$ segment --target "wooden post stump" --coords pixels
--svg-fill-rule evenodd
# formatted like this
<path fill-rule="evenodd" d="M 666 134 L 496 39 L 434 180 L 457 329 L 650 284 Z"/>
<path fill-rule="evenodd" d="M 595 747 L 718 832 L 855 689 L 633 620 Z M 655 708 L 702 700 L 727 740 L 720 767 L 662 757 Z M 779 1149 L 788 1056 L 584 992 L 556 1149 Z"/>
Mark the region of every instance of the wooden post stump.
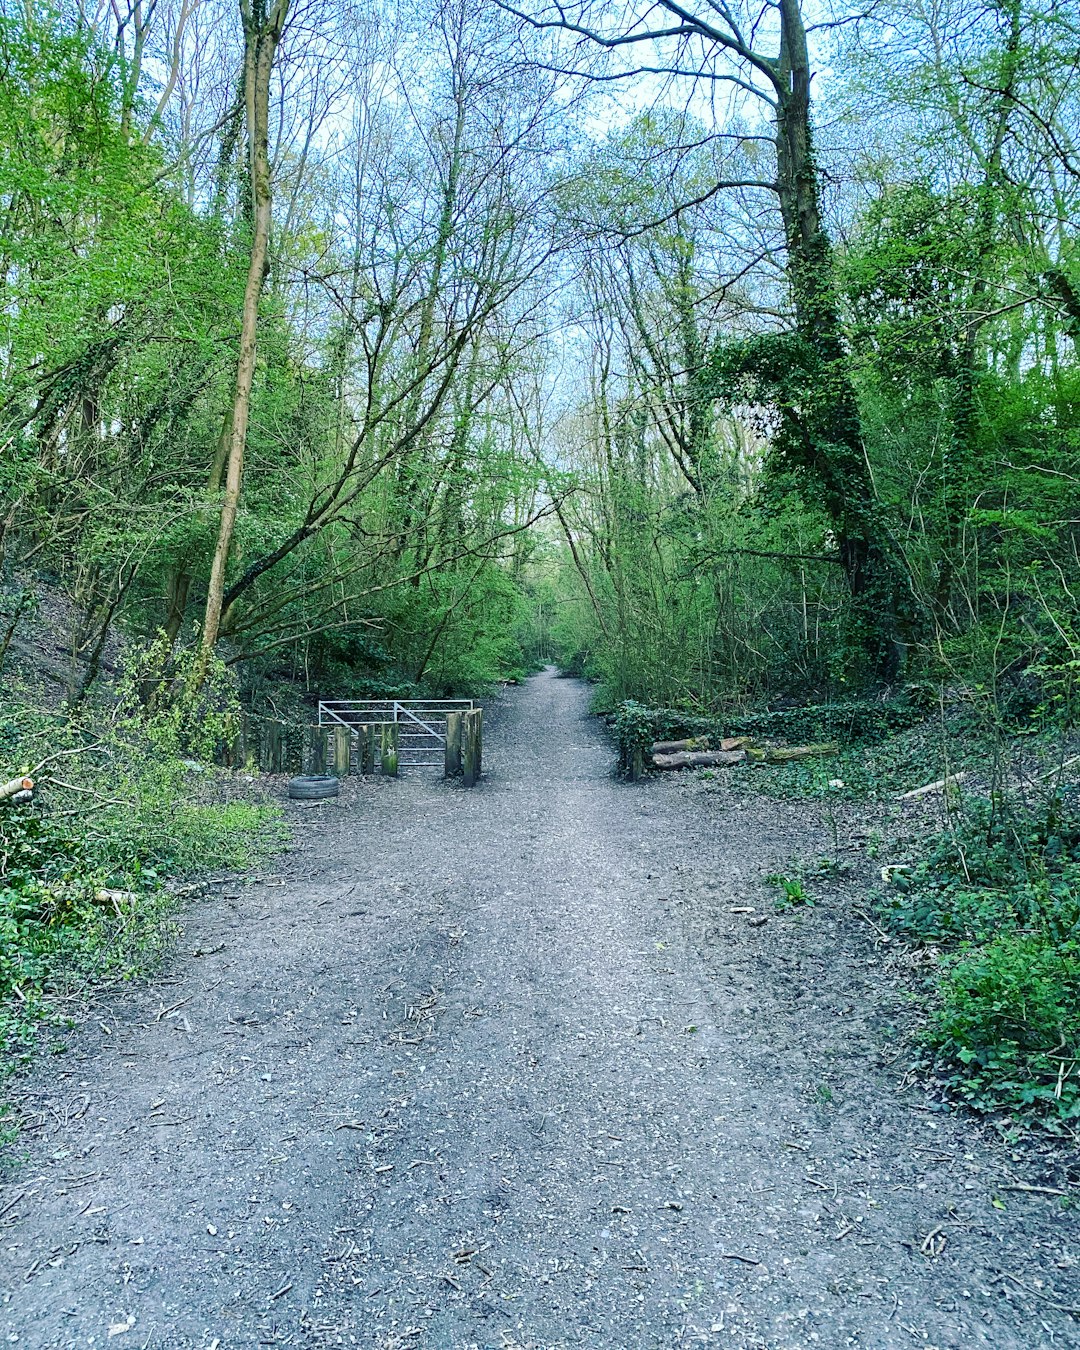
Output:
<path fill-rule="evenodd" d="M 333 761 L 334 773 L 339 777 L 347 777 L 351 769 L 352 735 L 348 727 L 338 725 L 333 727 Z"/>
<path fill-rule="evenodd" d="M 357 772 L 362 775 L 370 775 L 374 773 L 375 752 L 374 727 L 368 724 L 362 724 L 357 729 Z"/>
<path fill-rule="evenodd" d="M 272 721 L 267 723 L 264 728 L 262 766 L 265 771 L 271 774 L 281 773 L 284 742 L 283 729 L 280 723 Z"/>
<path fill-rule="evenodd" d="M 381 749 L 381 765 L 383 773 L 390 776 L 397 776 L 398 772 L 399 727 L 398 723 L 387 723 L 382 726 Z"/>
<path fill-rule="evenodd" d="M 313 775 L 323 775 L 326 769 L 326 738 L 324 729 L 317 725 L 309 726 L 304 731 L 302 748 L 301 771 Z"/>
<path fill-rule="evenodd" d="M 445 778 L 462 776 L 462 728 L 463 716 L 461 712 L 452 711 L 447 713 L 445 755 Z"/>
<path fill-rule="evenodd" d="M 247 721 L 242 715 L 238 721 L 236 733 L 222 748 L 222 758 L 225 765 L 234 770 L 242 769 L 245 765 L 247 756 Z"/>

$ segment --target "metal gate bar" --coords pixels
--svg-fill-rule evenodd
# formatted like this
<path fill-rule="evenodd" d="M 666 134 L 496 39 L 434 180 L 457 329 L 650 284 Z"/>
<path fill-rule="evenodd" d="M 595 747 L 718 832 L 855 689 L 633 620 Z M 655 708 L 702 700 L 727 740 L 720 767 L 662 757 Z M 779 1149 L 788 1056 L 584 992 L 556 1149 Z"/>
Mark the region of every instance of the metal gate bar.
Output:
<path fill-rule="evenodd" d="M 449 712 L 472 712 L 477 705 L 472 699 L 430 700 L 371 699 L 367 700 L 320 700 L 318 706 L 318 724 L 320 728 L 329 729 L 336 726 L 345 726 L 351 731 L 355 749 L 358 728 L 363 725 L 376 726 L 394 724 L 398 726 L 399 770 L 428 767 L 443 767 L 446 742 L 446 717 Z M 438 751 L 441 756 L 435 760 L 414 757 Z"/>

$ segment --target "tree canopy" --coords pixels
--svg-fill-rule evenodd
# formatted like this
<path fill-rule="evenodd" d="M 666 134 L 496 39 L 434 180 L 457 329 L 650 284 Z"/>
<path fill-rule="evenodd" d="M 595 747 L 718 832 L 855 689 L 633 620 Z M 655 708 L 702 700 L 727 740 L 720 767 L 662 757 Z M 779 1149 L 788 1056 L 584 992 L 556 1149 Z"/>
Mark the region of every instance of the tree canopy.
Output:
<path fill-rule="evenodd" d="M 1076 239 L 1079 24 L 1068 4 L 891 2 L 866 6 L 583 3 L 555 8 L 471 0 L 365 9 L 281 0 L 130 0 L 95 12 L 66 3 L 0 6 L 0 440 L 0 542 L 6 639 L 44 583 L 72 599 L 70 702 L 93 691 L 110 630 L 153 644 L 162 677 L 190 649 L 231 667 L 250 698 L 273 679 L 340 695 L 387 689 L 469 692 L 549 657 L 602 679 L 610 697 L 697 705 L 931 678 L 1032 688 L 1075 661 L 1079 268 Z"/>

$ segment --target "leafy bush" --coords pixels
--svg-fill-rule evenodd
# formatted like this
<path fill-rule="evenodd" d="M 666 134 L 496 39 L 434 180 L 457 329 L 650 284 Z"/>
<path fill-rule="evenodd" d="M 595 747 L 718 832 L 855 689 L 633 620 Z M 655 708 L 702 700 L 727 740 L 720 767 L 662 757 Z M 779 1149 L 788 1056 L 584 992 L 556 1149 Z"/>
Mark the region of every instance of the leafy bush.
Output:
<path fill-rule="evenodd" d="M 171 898 L 165 880 L 211 868 L 240 869 L 281 838 L 278 809 L 267 803 L 235 798 L 229 776 L 208 766 L 162 754 L 153 731 L 131 721 L 105 728 L 80 727 L 64 719 L 15 710 L 0 718 L 0 757 L 14 771 L 28 772 L 40 764 L 40 789 L 33 804 L 0 806 L 0 1053 L 29 1042 L 34 1022 L 56 1010 L 57 997 L 93 975 L 127 978 L 154 957 L 166 936 Z"/>
<path fill-rule="evenodd" d="M 1065 942 L 1078 932 L 1080 918 L 1080 817 L 1075 803 L 1055 797 L 1040 810 L 1013 808 L 978 800 L 969 803 L 953 828 L 931 839 L 924 857 L 907 876 L 897 876 L 884 907 L 892 926 L 906 935 L 929 942 L 987 941 L 1004 927 L 1044 930 L 1053 941 Z"/>
<path fill-rule="evenodd" d="M 949 959 L 942 979 L 942 1006 L 935 1012 L 925 1035 L 937 1068 L 955 1092 L 977 1109 L 1029 1108 L 1049 1121 L 1080 1118 L 1080 1083 L 1075 1072 L 1080 1061 L 1080 942 L 1058 943 L 1043 933 L 1007 932 Z"/>
<path fill-rule="evenodd" d="M 927 1066 L 965 1102 L 980 1110 L 1010 1109 L 1026 1111 L 1050 1127 L 1080 1115 L 1080 1089 L 1075 1072 L 1080 1060 L 1080 808 L 1074 797 L 1054 795 L 1031 807 L 1001 799 L 972 803 L 955 825 L 932 840 L 925 857 L 905 876 L 896 876 L 881 910 L 891 927 L 909 938 L 943 946 L 936 1005 L 922 1034 Z"/>
<path fill-rule="evenodd" d="M 161 632 L 151 643 L 128 651 L 125 673 L 118 687 L 119 716 L 132 728 L 145 735 L 152 747 L 165 757 L 187 755 L 207 761 L 213 760 L 223 746 L 235 738 L 241 721 L 235 677 L 218 657 L 211 656 L 198 683 L 191 678 L 201 656 L 196 646 L 175 649 L 173 643 Z"/>
<path fill-rule="evenodd" d="M 716 717 L 697 716 L 676 709 L 653 709 L 637 702 L 628 700 L 620 704 L 612 720 L 619 752 L 620 769 L 626 769 L 635 751 L 646 748 L 656 741 L 696 736 L 724 734 Z"/>

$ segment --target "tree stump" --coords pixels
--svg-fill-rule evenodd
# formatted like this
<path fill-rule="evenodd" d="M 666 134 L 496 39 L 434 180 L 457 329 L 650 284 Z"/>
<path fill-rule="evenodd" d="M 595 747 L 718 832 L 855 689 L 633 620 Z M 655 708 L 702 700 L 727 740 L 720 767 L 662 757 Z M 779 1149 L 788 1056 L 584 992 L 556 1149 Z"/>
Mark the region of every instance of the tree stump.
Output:
<path fill-rule="evenodd" d="M 272 774 L 281 773 L 282 767 L 284 744 L 283 727 L 276 720 L 265 723 L 262 750 L 262 767 L 265 772 Z"/>
<path fill-rule="evenodd" d="M 301 759 L 301 772 L 313 775 L 325 774 L 327 757 L 326 736 L 324 729 L 317 725 L 309 725 L 304 731 Z"/>

